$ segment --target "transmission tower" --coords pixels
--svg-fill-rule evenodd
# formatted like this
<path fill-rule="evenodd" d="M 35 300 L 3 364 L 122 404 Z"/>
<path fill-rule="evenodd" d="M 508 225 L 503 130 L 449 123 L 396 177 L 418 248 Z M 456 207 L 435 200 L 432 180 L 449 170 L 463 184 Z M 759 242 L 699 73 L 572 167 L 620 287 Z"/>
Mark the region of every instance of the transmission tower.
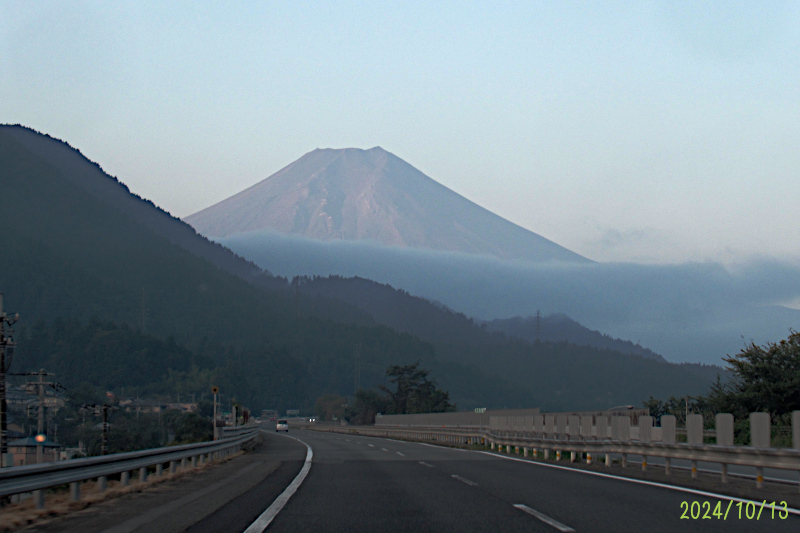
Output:
<path fill-rule="evenodd" d="M 354 357 L 354 394 L 359 390 L 361 381 L 361 345 L 360 343 L 356 345 Z"/>

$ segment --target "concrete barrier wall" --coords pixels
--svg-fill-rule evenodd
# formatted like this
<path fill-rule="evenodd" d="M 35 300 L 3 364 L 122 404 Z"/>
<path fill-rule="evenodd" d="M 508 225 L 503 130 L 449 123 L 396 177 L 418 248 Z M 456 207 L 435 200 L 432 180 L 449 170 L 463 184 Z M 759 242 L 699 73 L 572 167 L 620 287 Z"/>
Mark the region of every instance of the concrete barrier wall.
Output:
<path fill-rule="evenodd" d="M 435 413 L 399 415 L 383 415 L 376 418 L 375 425 L 402 426 L 449 426 L 490 427 L 490 417 L 517 417 L 522 418 L 540 415 L 540 408 L 525 409 L 488 410 L 481 414 L 473 412 Z M 630 409 L 628 410 L 600 411 L 580 411 L 557 413 L 551 413 L 555 416 L 564 416 L 563 433 L 567 434 L 567 421 L 570 416 L 584 417 L 591 416 L 594 424 L 595 417 L 600 416 L 627 417 L 632 427 L 638 423 L 638 417 L 649 414 L 648 409 Z M 535 419 L 516 420 L 512 421 L 498 419 L 504 430 L 513 430 L 518 427 L 518 431 L 537 431 L 533 427 Z M 523 429 L 526 424 L 531 424 L 530 429 Z"/>
<path fill-rule="evenodd" d="M 458 427 L 462 426 L 469 427 L 490 427 L 491 417 L 523 417 L 536 415 L 540 413 L 540 408 L 530 409 L 488 410 L 484 413 L 466 412 L 432 413 L 397 415 L 384 415 L 376 417 L 375 426 L 435 426 Z M 516 419 L 511 423 L 503 419 L 504 428 L 492 428 L 496 429 L 503 429 L 507 426 L 516 427 Z"/>
<path fill-rule="evenodd" d="M 685 428 L 678 428 L 675 416 L 662 414 L 658 427 L 654 418 L 647 414 L 645 410 L 603 411 L 541 414 L 538 409 L 498 410 L 481 413 L 467 412 L 400 415 L 386 415 L 376 419 L 376 426 L 415 427 L 445 427 L 486 428 L 494 431 L 522 433 L 539 438 L 579 440 L 606 440 L 676 443 L 678 430 L 685 431 L 688 444 L 703 444 L 705 436 L 715 438 L 715 443 L 722 446 L 734 446 L 734 417 L 730 414 L 722 413 L 715 415 L 715 430 L 704 429 L 704 416 L 697 414 L 690 414 Z M 758 448 L 771 448 L 771 425 L 769 413 L 750 413 L 751 446 Z M 800 410 L 792 413 L 792 446 L 800 450 Z M 307 420 L 290 419 L 291 427 L 306 426 Z"/>

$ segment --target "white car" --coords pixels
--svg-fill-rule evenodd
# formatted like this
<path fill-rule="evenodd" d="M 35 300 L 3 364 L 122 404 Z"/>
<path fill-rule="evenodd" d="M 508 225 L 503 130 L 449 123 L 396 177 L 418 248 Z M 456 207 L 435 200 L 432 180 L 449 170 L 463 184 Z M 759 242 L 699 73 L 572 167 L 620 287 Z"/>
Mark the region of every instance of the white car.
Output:
<path fill-rule="evenodd" d="M 276 432 L 283 431 L 289 432 L 289 428 L 288 421 L 284 419 L 279 419 L 276 424 Z"/>

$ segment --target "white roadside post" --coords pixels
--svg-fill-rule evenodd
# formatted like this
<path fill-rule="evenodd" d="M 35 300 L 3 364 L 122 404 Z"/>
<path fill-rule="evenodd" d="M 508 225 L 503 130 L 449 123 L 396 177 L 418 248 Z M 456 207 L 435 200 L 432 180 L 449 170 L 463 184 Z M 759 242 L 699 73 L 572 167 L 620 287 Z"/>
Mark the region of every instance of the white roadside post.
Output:
<path fill-rule="evenodd" d="M 732 414 L 726 413 L 718 413 L 715 417 L 716 444 L 720 446 L 733 446 L 734 442 L 734 419 Z M 728 483 L 728 465 L 725 463 L 721 463 L 721 483 Z"/>
<path fill-rule="evenodd" d="M 653 416 L 640 416 L 638 421 L 639 431 L 639 443 L 647 443 L 651 442 L 652 438 Z M 642 472 L 646 471 L 647 467 L 647 456 L 643 454 L 642 457 Z"/>
<path fill-rule="evenodd" d="M 691 445 L 692 444 L 699 445 L 703 443 L 703 416 L 699 414 L 690 414 L 687 418 L 686 426 L 687 436 L 687 443 Z M 691 460 L 691 475 L 692 479 L 697 479 L 698 474 L 697 467 L 697 460 Z"/>

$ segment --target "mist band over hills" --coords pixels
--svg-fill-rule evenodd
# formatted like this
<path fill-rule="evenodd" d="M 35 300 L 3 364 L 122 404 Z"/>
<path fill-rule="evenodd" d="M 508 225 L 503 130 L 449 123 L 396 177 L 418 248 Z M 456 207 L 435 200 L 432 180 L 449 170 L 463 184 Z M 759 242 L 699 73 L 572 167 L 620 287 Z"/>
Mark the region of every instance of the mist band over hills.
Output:
<path fill-rule="evenodd" d="M 564 314 L 595 330 L 637 342 L 673 360 L 719 364 L 724 356 L 738 351 L 746 340 L 764 342 L 786 336 L 791 328 L 800 328 L 800 311 L 781 305 L 800 296 L 800 269 L 795 265 L 765 259 L 739 268 L 735 273 L 715 263 L 672 265 L 597 264 L 507 221 L 447 189 L 391 153 L 377 147 L 372 149 L 315 150 L 246 190 L 186 218 L 200 232 L 278 275 L 358 276 L 379 281 L 443 303 L 470 316 L 485 320 L 533 315 L 537 312 Z"/>
<path fill-rule="evenodd" d="M 541 314 L 562 313 L 588 327 L 615 337 L 631 340 L 662 355 L 671 361 L 722 364 L 721 357 L 738 352 L 750 339 L 760 343 L 786 337 L 791 329 L 800 329 L 800 311 L 775 303 L 788 301 L 800 294 L 800 266 L 774 261 L 754 262 L 731 272 L 717 263 L 693 263 L 681 265 L 591 264 L 538 264 L 506 261 L 468 254 L 407 250 L 360 242 L 323 242 L 264 233 L 244 234 L 220 240 L 225 246 L 279 275 L 326 275 L 358 276 L 379 281 L 443 303 L 451 308 L 482 320 Z"/>

